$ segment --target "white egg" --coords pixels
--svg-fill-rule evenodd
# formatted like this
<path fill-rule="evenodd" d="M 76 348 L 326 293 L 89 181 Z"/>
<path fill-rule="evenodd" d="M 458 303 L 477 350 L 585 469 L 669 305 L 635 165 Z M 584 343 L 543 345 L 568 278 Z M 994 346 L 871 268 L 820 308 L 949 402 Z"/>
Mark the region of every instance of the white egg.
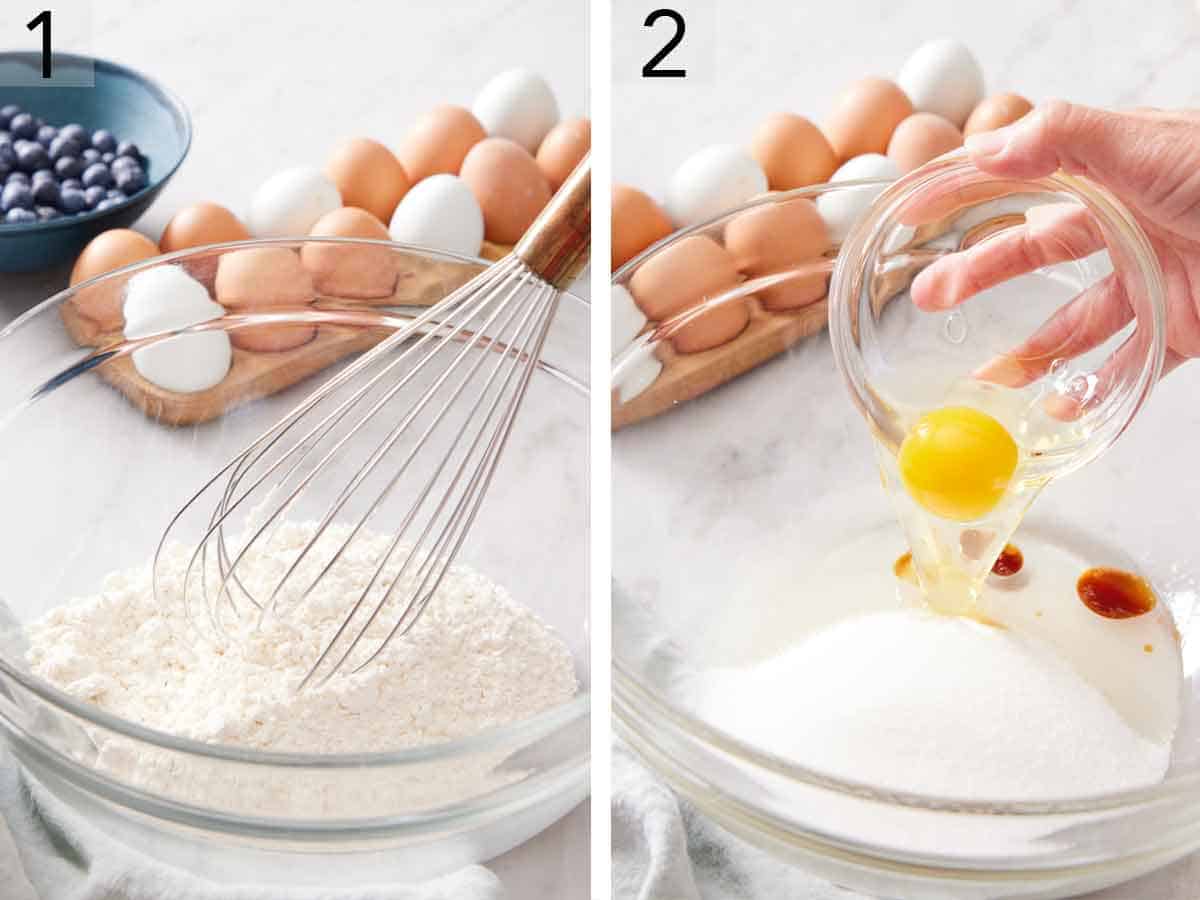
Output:
<path fill-rule="evenodd" d="M 469 256 L 478 256 L 484 238 L 484 219 L 479 204 L 470 188 L 457 175 L 437 174 L 421 180 L 405 195 L 393 214 L 389 228 L 390 237 L 397 242 L 413 244 Z"/>
<path fill-rule="evenodd" d="M 342 206 L 342 199 L 339 190 L 324 173 L 314 167 L 298 166 L 277 173 L 262 184 L 254 194 L 246 220 L 248 230 L 256 238 L 278 237 L 306 237 L 319 219 Z"/>
<path fill-rule="evenodd" d="M 761 167 L 745 149 L 734 145 L 714 145 L 694 153 L 677 169 L 670 182 L 666 203 L 667 212 L 677 226 L 684 227 L 704 222 L 743 203 L 768 190 L 767 178 Z"/>
<path fill-rule="evenodd" d="M 488 82 L 474 101 L 472 111 L 489 135 L 507 138 L 525 147 L 531 154 L 535 154 L 543 139 L 559 120 L 559 109 L 552 90 L 542 77 L 528 69 L 518 68 L 500 73 Z"/>
<path fill-rule="evenodd" d="M 982 69 L 971 51 L 961 42 L 951 39 L 939 39 L 926 42 L 912 54 L 901 69 L 897 81 L 917 111 L 934 113 L 949 120 L 961 129 L 973 110 L 985 96 L 985 84 Z"/>
<path fill-rule="evenodd" d="M 853 225 L 865 212 L 885 187 L 881 185 L 828 192 L 818 197 L 817 206 L 835 243 L 843 241 Z M 899 177 L 900 173 L 897 163 L 888 157 L 880 154 L 863 154 L 847 161 L 830 177 L 830 183 L 863 179 L 882 179 L 893 180 Z"/>
<path fill-rule="evenodd" d="M 630 357 L 621 361 L 613 375 L 614 382 L 619 402 L 626 403 L 632 400 L 649 388 L 657 379 L 663 368 L 663 364 L 654 354 L 652 346 L 646 346 L 637 349 Z"/>
<path fill-rule="evenodd" d="M 140 339 L 220 318 L 224 313 L 223 307 L 211 299 L 206 288 L 178 266 L 159 266 L 136 275 L 127 284 L 124 303 L 125 335 L 128 339 Z M 232 352 L 229 338 L 225 331 L 214 331 L 179 335 L 133 351 L 132 358 L 135 368 L 143 378 L 166 390 L 183 393 L 205 390 L 219 384 L 229 371 L 232 361 Z"/>
<path fill-rule="evenodd" d="M 613 358 L 632 341 L 646 324 L 647 319 L 635 302 L 630 292 L 623 285 L 613 285 L 611 292 L 611 334 L 612 354 Z"/>

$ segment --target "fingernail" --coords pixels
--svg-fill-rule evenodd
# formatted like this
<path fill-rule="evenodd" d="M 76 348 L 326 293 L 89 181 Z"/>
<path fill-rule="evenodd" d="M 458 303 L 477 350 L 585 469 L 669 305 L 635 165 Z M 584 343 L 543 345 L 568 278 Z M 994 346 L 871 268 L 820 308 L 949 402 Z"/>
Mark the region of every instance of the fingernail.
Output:
<path fill-rule="evenodd" d="M 975 370 L 972 375 L 975 379 L 1011 388 L 1017 388 L 1025 386 L 1031 380 L 1020 361 L 1008 354 L 995 357 Z"/>
<path fill-rule="evenodd" d="M 988 158 L 1000 155 L 1008 144 L 1011 133 L 1009 128 L 1005 127 L 997 130 L 973 134 L 966 138 L 965 145 L 968 152 L 973 158 Z"/>

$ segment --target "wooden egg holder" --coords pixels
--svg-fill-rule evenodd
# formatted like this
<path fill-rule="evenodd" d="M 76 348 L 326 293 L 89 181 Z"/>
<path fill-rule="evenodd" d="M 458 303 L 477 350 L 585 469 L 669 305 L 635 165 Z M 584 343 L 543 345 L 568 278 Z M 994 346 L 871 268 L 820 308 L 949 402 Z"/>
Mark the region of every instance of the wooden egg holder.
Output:
<path fill-rule="evenodd" d="M 140 376 L 129 355 L 114 357 L 93 370 L 151 419 L 173 426 L 193 425 L 216 419 L 237 406 L 282 391 L 315 374 L 346 357 L 369 349 L 393 331 L 389 328 L 369 328 L 321 324 L 313 340 L 293 349 L 275 352 L 255 352 L 233 347 L 231 369 L 219 384 L 202 392 L 180 393 L 168 391 Z M 315 309 L 379 308 L 393 306 L 431 306 L 484 270 L 477 265 L 406 254 L 393 292 L 389 296 L 367 300 L 320 297 L 314 304 Z M 60 308 L 65 328 L 77 345 L 99 349 L 112 347 L 125 341 L 122 332 L 99 332 L 91 319 L 83 316 L 73 297 Z M 492 261 L 503 258 L 512 248 L 486 243 L 480 255 Z"/>
<path fill-rule="evenodd" d="M 679 404 L 689 401 L 731 380 L 783 352 L 801 340 L 822 330 L 827 322 L 827 298 L 823 296 L 811 303 L 791 310 L 768 311 L 755 295 L 744 298 L 749 308 L 750 316 L 748 324 L 739 335 L 722 345 L 695 353 L 679 353 L 666 340 L 656 348 L 655 354 L 664 367 L 651 385 L 626 403 L 621 403 L 613 391 L 612 427 L 615 431 L 664 412 Z"/>

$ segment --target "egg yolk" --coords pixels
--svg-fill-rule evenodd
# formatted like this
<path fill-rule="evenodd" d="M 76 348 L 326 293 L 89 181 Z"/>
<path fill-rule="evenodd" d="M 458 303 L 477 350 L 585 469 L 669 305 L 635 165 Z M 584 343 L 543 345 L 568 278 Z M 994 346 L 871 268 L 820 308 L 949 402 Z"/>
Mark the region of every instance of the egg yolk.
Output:
<path fill-rule="evenodd" d="M 926 414 L 920 418 L 902 443 L 898 460 L 901 479 L 912 498 L 928 512 L 945 519 L 967 522 L 979 519 L 996 507 L 1010 483 L 1018 462 L 1017 444 L 1001 423 L 989 415 L 968 407 L 946 407 Z"/>

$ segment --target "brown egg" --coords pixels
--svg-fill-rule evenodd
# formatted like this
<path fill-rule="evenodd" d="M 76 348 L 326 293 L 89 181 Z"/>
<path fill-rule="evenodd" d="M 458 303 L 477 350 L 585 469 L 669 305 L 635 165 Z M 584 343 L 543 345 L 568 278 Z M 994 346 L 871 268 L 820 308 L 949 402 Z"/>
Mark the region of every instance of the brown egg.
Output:
<path fill-rule="evenodd" d="M 393 296 L 399 269 L 399 257 L 396 252 L 384 247 L 353 246 L 314 242 L 304 244 L 300 252 L 301 262 L 312 275 L 316 291 L 321 294 L 350 299 L 377 299 Z M 318 221 L 311 231 L 312 236 L 365 238 L 384 241 L 390 240 L 387 228 L 369 212 L 355 207 L 344 207 L 327 214 Z"/>
<path fill-rule="evenodd" d="M 193 248 L 211 244 L 248 239 L 250 235 L 245 227 L 234 214 L 224 207 L 213 203 L 200 203 L 181 209 L 169 222 L 160 239 L 160 247 L 164 253 Z M 220 253 L 195 255 L 181 262 L 186 271 L 212 292 Z"/>
<path fill-rule="evenodd" d="M 155 243 L 141 233 L 128 229 L 113 229 L 103 232 L 91 240 L 78 257 L 71 273 L 69 283 L 73 286 L 89 279 L 159 255 L 159 248 Z M 70 300 L 77 312 L 93 326 L 96 335 L 119 332 L 124 325 L 123 312 L 124 280 L 111 280 L 103 284 L 93 286 L 82 291 Z"/>
<path fill-rule="evenodd" d="M 867 153 L 884 154 L 893 132 L 900 122 L 912 114 L 913 108 L 909 99 L 895 83 L 883 78 L 868 76 L 854 83 L 837 97 L 823 130 L 840 162 Z"/>
<path fill-rule="evenodd" d="M 164 253 L 212 244 L 249 239 L 249 232 L 233 213 L 226 208 L 217 204 L 204 202 L 185 207 L 173 216 L 163 232 L 159 245 Z"/>
<path fill-rule="evenodd" d="M 355 138 L 341 144 L 333 153 L 326 167 L 326 174 L 339 190 L 344 205 L 365 209 L 381 221 L 389 221 L 396 207 L 411 186 L 409 175 L 394 154 L 382 144 L 368 138 Z"/>
<path fill-rule="evenodd" d="M 615 184 L 612 190 L 611 225 L 612 232 L 611 247 L 611 266 L 613 272 L 653 244 L 671 234 L 673 227 L 665 211 L 650 197 L 642 191 L 627 185 Z"/>
<path fill-rule="evenodd" d="M 896 162 L 902 174 L 910 172 L 940 155 L 962 146 L 963 136 L 956 126 L 948 120 L 934 113 L 920 112 L 908 117 L 899 124 L 893 134 L 887 149 L 887 155 Z"/>
<path fill-rule="evenodd" d="M 505 138 L 487 138 L 472 147 L 463 163 L 460 176 L 476 197 L 484 216 L 486 240 L 507 245 L 516 243 L 550 199 L 551 193 L 548 181 L 532 155 L 518 144 Z"/>
<path fill-rule="evenodd" d="M 537 151 L 536 160 L 549 182 L 552 189 L 557 190 L 590 149 L 591 135 L 590 119 L 578 118 L 562 121 L 553 128 L 543 140 Z"/>
<path fill-rule="evenodd" d="M 216 300 L 233 312 L 248 313 L 258 310 L 268 311 L 273 308 L 306 306 L 314 300 L 313 278 L 302 264 L 298 253 L 286 247 L 255 247 L 225 253 L 221 256 L 215 282 Z M 250 351 L 269 352 L 292 349 L 310 341 L 316 334 L 316 325 L 264 325 L 233 330 L 230 334 L 234 346 Z"/>
<path fill-rule="evenodd" d="M 661 322 L 737 285 L 740 279 L 734 256 L 710 237 L 696 235 L 685 238 L 642 264 L 631 278 L 629 288 L 636 302 L 648 319 Z M 724 344 L 740 334 L 749 322 L 749 312 L 745 299 L 737 299 L 706 313 L 677 332 L 671 340 L 679 353 L 699 352 Z"/>
<path fill-rule="evenodd" d="M 804 198 L 757 207 L 740 214 L 727 224 L 724 235 L 725 247 L 733 255 L 740 270 L 748 276 L 756 277 L 780 272 L 804 263 L 822 261 L 831 243 L 824 220 L 812 201 Z M 827 293 L 828 273 L 821 273 L 790 279 L 783 283 L 755 292 L 766 309 L 776 310 L 797 308 L 821 299 Z"/>
<path fill-rule="evenodd" d="M 826 137 L 814 123 L 801 116 L 788 113 L 779 113 L 768 118 L 756 131 L 751 141 L 750 152 L 766 174 L 771 190 L 786 190 L 826 182 L 837 168 L 838 160 Z"/>
<path fill-rule="evenodd" d="M 1032 110 L 1032 104 L 1022 96 L 1012 93 L 1002 93 L 986 98 L 977 105 L 964 126 L 964 135 L 993 130 L 1015 122 Z"/>
<path fill-rule="evenodd" d="M 473 114 L 464 107 L 442 104 L 421 117 L 401 142 L 397 155 L 413 183 L 435 174 L 458 174 L 467 154 L 474 145 L 486 138 L 486 131 Z"/>

